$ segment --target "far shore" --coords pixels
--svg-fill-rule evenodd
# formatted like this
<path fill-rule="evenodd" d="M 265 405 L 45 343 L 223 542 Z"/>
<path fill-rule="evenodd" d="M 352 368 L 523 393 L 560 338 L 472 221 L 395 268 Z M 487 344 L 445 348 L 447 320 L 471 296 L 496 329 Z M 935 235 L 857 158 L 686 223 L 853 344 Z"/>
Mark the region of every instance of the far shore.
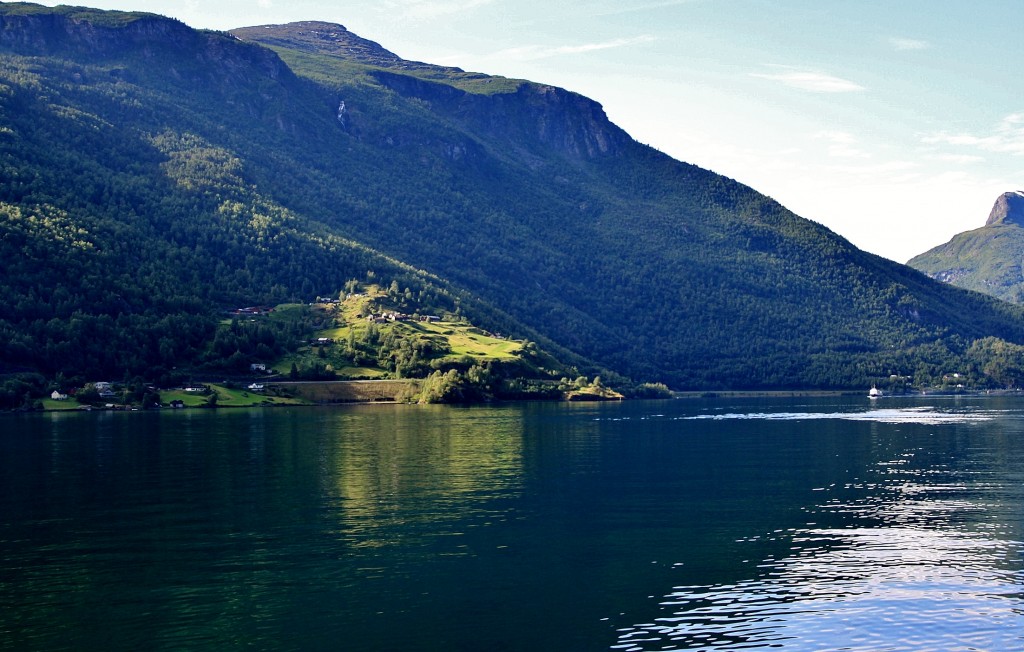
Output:
<path fill-rule="evenodd" d="M 195 399 L 177 408 L 194 409 L 226 409 L 241 408 L 364 405 L 406 403 L 398 399 L 401 390 L 419 382 L 414 380 L 340 380 L 336 381 L 284 382 L 272 384 L 287 386 L 299 396 L 291 399 L 243 393 L 244 398 L 235 396 L 212 407 L 202 399 Z M 689 390 L 672 392 L 672 397 L 658 400 L 736 398 L 854 397 L 868 398 L 867 392 L 859 390 L 790 389 L 786 390 L 727 390 Z M 1016 389 L 988 390 L 950 390 L 934 389 L 908 391 L 900 393 L 884 393 L 879 399 L 892 398 L 974 396 L 1024 396 L 1024 390 Z M 139 406 L 108 403 L 105 407 L 81 405 L 74 401 L 62 401 L 44 400 L 42 412 L 103 411 L 139 411 Z M 171 410 L 175 409 L 166 404 L 154 409 Z M 495 403 L 515 402 L 499 400 Z"/>

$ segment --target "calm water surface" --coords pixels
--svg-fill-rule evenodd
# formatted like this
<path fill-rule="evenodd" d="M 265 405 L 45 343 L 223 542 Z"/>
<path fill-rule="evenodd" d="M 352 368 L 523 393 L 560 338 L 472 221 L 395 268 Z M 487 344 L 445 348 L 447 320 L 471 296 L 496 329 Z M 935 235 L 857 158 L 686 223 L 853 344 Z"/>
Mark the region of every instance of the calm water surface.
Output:
<path fill-rule="evenodd" d="M 1024 650 L 1024 399 L 911 399 L 716 399 L 598 405 L 524 404 L 468 408 L 403 406 L 0 416 L 0 649 L 5 650 L 614 650 Z"/>

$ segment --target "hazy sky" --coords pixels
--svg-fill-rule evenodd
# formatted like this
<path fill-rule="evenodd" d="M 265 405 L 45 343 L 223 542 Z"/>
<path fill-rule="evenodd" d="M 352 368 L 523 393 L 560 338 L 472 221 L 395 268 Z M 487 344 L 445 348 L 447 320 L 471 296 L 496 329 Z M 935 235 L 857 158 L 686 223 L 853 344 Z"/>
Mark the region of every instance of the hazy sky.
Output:
<path fill-rule="evenodd" d="M 864 249 L 903 262 L 962 231 L 982 226 L 995 199 L 1004 191 L 1024 189 L 1024 80 L 1019 67 L 1024 60 L 1020 0 L 372 0 L 348 2 L 296 0 L 64 0 L 106 9 L 142 10 L 175 17 L 194 27 L 217 29 L 308 20 L 337 22 L 405 58 L 557 85 L 598 100 L 612 120 L 638 140 L 680 159 L 732 177 L 779 201 L 798 214 L 824 224 Z"/>

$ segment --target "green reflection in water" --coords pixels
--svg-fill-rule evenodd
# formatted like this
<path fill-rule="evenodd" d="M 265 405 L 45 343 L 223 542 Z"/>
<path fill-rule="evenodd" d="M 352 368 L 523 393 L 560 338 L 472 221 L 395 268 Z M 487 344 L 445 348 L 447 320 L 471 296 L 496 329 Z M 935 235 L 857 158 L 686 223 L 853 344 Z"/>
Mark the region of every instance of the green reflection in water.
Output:
<path fill-rule="evenodd" d="M 485 525 L 504 516 L 490 504 L 497 498 L 512 498 L 521 487 L 523 460 L 523 420 L 519 411 L 482 408 L 455 409 L 440 407 L 374 407 L 357 413 L 334 413 L 323 423 L 321 441 L 323 464 L 321 473 L 329 519 L 337 521 L 337 533 L 361 548 L 410 543 L 409 538 L 460 534 L 451 529 L 453 524 Z"/>

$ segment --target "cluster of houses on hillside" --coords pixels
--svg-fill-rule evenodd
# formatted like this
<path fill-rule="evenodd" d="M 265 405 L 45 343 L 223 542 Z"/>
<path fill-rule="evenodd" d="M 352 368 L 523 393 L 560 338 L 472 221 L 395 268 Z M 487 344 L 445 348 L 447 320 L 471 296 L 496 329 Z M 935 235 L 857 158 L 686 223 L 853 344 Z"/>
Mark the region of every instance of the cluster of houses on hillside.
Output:
<path fill-rule="evenodd" d="M 442 320 L 439 316 L 431 315 L 424 315 L 414 316 L 395 311 L 386 311 L 379 313 L 372 313 L 366 316 L 366 320 L 372 323 L 403 322 L 417 321 L 422 322 L 437 322 Z"/>
<path fill-rule="evenodd" d="M 87 383 L 83 388 L 72 389 L 66 393 L 57 388 L 48 395 L 51 400 L 61 402 L 74 400 L 79 403 L 76 407 L 81 410 L 103 409 L 110 410 L 136 410 L 141 408 L 128 401 L 130 394 L 125 386 L 105 381 Z M 214 388 L 207 384 L 190 382 L 177 389 L 190 395 L 209 396 L 214 392 Z M 247 384 L 246 389 L 250 392 L 261 394 L 267 389 L 263 382 L 257 381 Z M 162 405 L 171 408 L 186 408 L 186 401 L 179 399 L 173 399 Z M 141 407 L 154 408 L 162 406 L 155 401 Z M 157 392 L 156 387 L 149 386 L 146 390 Z M 267 365 L 259 362 L 258 366 L 265 370 Z M 253 364 L 255 370 L 257 364 Z"/>
<path fill-rule="evenodd" d="M 112 399 L 118 397 L 112 388 L 112 384 L 108 382 L 97 382 L 93 384 L 100 399 Z M 74 390 L 69 393 L 63 393 L 58 390 L 53 390 L 50 395 L 51 400 L 58 401 L 65 401 L 69 400 L 70 396 L 76 395 Z"/>
<path fill-rule="evenodd" d="M 262 316 L 274 312 L 274 308 L 267 306 L 251 306 L 249 307 L 245 307 L 228 310 L 228 313 L 235 316 Z"/>

